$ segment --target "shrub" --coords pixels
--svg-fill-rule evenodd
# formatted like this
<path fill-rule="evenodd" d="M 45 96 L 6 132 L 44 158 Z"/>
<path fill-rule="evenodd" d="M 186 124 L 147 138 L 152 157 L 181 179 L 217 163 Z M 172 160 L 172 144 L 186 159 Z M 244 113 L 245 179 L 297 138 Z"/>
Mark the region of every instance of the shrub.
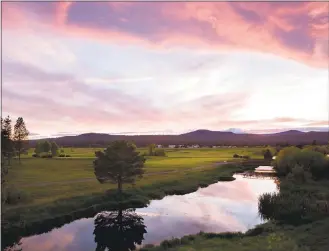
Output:
<path fill-rule="evenodd" d="M 31 157 L 40 157 L 35 153 L 31 155 L 33 156 Z"/>
<path fill-rule="evenodd" d="M 52 158 L 52 154 L 47 152 L 42 152 L 42 154 L 41 152 L 39 156 L 42 158 Z"/>
<path fill-rule="evenodd" d="M 280 150 L 274 162 L 273 160 L 274 169 L 277 171 L 278 175 L 283 176 L 287 175 L 297 163 L 297 154 L 301 151 L 299 148 L 293 147 L 287 147 L 285 148 Z"/>
<path fill-rule="evenodd" d="M 266 149 L 263 154 L 265 160 L 270 160 L 274 157 L 273 156 L 270 150 L 268 149 Z"/>
<path fill-rule="evenodd" d="M 250 159 L 250 157 L 248 156 L 242 156 L 243 159 Z"/>
<path fill-rule="evenodd" d="M 65 155 L 65 157 L 71 157 L 71 155 Z"/>
<path fill-rule="evenodd" d="M 305 182 L 306 180 L 305 174 L 304 170 L 302 166 L 297 165 L 292 169 L 292 173 L 291 173 L 294 180 L 300 182 Z"/>
<path fill-rule="evenodd" d="M 27 195 L 23 192 L 18 190 L 14 187 L 9 187 L 6 189 L 5 202 L 6 204 L 15 205 L 13 204 L 18 204 L 19 202 L 23 202 L 27 201 Z"/>
<path fill-rule="evenodd" d="M 155 156 L 166 156 L 166 154 L 164 150 L 165 149 L 156 149 L 154 153 Z"/>
<path fill-rule="evenodd" d="M 234 158 L 238 158 L 241 157 L 237 154 L 234 154 L 233 157 Z"/>

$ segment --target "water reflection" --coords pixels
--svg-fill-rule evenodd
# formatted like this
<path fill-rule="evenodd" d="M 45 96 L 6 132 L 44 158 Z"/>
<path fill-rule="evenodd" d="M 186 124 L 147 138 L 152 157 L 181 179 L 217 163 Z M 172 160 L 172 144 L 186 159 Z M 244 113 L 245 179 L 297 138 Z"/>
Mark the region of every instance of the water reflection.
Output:
<path fill-rule="evenodd" d="M 136 244 L 141 245 L 144 238 L 144 234 L 147 232 L 143 217 L 140 216 L 135 213 L 135 210 L 124 210 L 120 209 L 120 210 L 112 212 L 103 212 L 99 214 L 95 217 L 95 228 L 93 234 L 95 235 L 96 251 L 103 251 L 107 249 L 110 251 L 130 251 L 136 249 Z"/>
<path fill-rule="evenodd" d="M 162 240 L 191 234 L 195 234 L 201 231 L 208 232 L 245 231 L 262 222 L 258 214 L 258 196 L 262 194 L 277 191 L 274 180 L 259 179 L 245 179 L 240 175 L 236 175 L 236 180 L 231 182 L 220 182 L 186 195 L 167 196 L 161 200 L 153 200 L 147 207 L 129 211 L 121 210 L 113 212 L 103 212 L 92 218 L 86 218 L 78 220 L 46 233 L 22 238 L 22 251 L 73 251 L 108 250 L 132 250 L 140 244 L 159 244 Z"/>

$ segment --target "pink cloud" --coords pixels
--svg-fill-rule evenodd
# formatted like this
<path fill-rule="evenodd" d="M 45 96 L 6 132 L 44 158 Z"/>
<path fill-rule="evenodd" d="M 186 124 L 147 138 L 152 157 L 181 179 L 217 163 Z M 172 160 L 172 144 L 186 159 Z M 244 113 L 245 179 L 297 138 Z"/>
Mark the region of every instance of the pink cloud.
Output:
<path fill-rule="evenodd" d="M 220 2 L 185 2 L 137 3 L 73 2 L 43 3 L 3 3 L 4 23 L 4 28 L 21 28 L 33 24 L 38 26 L 41 22 L 48 25 L 55 32 L 59 32 L 63 35 L 85 37 L 89 39 L 97 39 L 107 41 L 118 41 L 138 44 L 151 47 L 156 49 L 180 46 L 192 46 L 200 49 L 223 50 L 247 50 L 275 54 L 302 62 L 306 64 L 318 67 L 327 67 L 328 59 L 328 46 L 324 46 L 328 41 L 328 3 L 287 2 L 260 2 L 256 3 Z M 36 11 L 42 9 L 42 13 Z"/>
<path fill-rule="evenodd" d="M 214 118 L 214 114 L 220 114 L 220 119 L 228 119 L 235 110 L 239 110 L 247 101 L 249 97 L 247 93 L 227 93 L 205 96 L 186 101 L 175 107 L 156 107 L 147 96 L 133 96 L 119 90 L 108 87 L 95 87 L 87 84 L 73 75 L 60 73 L 51 73 L 31 65 L 6 61 L 3 65 L 4 72 L 3 77 L 3 110 L 12 114 L 23 114 L 29 125 L 30 130 L 39 132 L 40 128 L 47 128 L 55 133 L 54 127 L 56 131 L 65 130 L 76 131 L 83 130 L 99 130 L 98 125 L 109 132 L 113 130 L 117 131 L 128 130 L 132 127 L 144 130 L 155 129 L 161 130 L 172 127 L 171 123 L 180 123 L 183 127 L 187 124 L 194 124 L 197 119 L 201 125 L 205 125 Z M 15 91 L 9 86 L 15 83 Z"/>

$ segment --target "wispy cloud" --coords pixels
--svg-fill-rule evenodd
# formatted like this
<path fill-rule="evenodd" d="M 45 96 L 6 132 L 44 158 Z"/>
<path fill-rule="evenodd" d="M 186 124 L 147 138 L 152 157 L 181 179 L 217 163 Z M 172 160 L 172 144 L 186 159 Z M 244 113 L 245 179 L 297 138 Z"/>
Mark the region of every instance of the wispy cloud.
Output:
<path fill-rule="evenodd" d="M 24 117 L 28 122 L 29 129 L 42 135 L 62 135 L 58 131 L 121 133 L 166 132 L 168 128 L 175 132 L 184 132 L 191 128 L 203 128 L 218 130 L 235 127 L 245 130 L 261 130 L 269 128 L 318 127 L 326 126 L 328 90 L 327 79 L 328 47 L 328 3 L 284 2 L 135 2 L 7 2 L 2 4 L 3 36 L 3 113 Z"/>
<path fill-rule="evenodd" d="M 117 83 L 132 83 L 144 81 L 150 81 L 154 79 L 151 77 L 141 77 L 139 78 L 108 78 L 110 79 L 102 78 L 89 78 L 85 79 L 85 82 L 88 83 L 100 84 Z"/>
<path fill-rule="evenodd" d="M 191 46 L 197 49 L 224 50 L 230 49 L 241 50 L 253 50 L 262 52 L 278 54 L 282 56 L 320 67 L 327 67 L 328 55 L 328 29 L 327 3 L 322 2 L 259 2 L 255 3 L 225 2 L 169 2 L 153 3 L 149 2 L 125 3 L 100 2 L 96 3 L 87 2 L 57 3 L 11 3 L 7 2 L 3 6 L 5 28 L 22 28 L 27 19 L 32 24 L 51 27 L 53 32 L 57 32 L 70 36 L 75 36 L 114 42 L 144 44 L 156 48 L 181 47 Z M 39 10 L 43 10 L 41 15 L 32 14 Z M 88 11 L 88 15 L 84 14 Z"/>

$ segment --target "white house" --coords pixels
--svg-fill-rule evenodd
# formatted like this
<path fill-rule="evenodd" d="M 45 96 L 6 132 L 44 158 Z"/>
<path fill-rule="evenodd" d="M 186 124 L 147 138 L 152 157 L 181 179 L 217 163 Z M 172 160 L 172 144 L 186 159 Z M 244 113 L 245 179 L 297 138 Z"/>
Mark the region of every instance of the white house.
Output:
<path fill-rule="evenodd" d="M 162 148 L 164 146 L 160 145 L 157 145 L 157 148 Z"/>
<path fill-rule="evenodd" d="M 175 145 L 170 145 L 167 147 L 171 148 L 175 148 L 177 146 Z"/>
<path fill-rule="evenodd" d="M 272 166 L 260 166 L 257 168 L 255 168 L 255 173 L 275 173 L 275 171 Z"/>

